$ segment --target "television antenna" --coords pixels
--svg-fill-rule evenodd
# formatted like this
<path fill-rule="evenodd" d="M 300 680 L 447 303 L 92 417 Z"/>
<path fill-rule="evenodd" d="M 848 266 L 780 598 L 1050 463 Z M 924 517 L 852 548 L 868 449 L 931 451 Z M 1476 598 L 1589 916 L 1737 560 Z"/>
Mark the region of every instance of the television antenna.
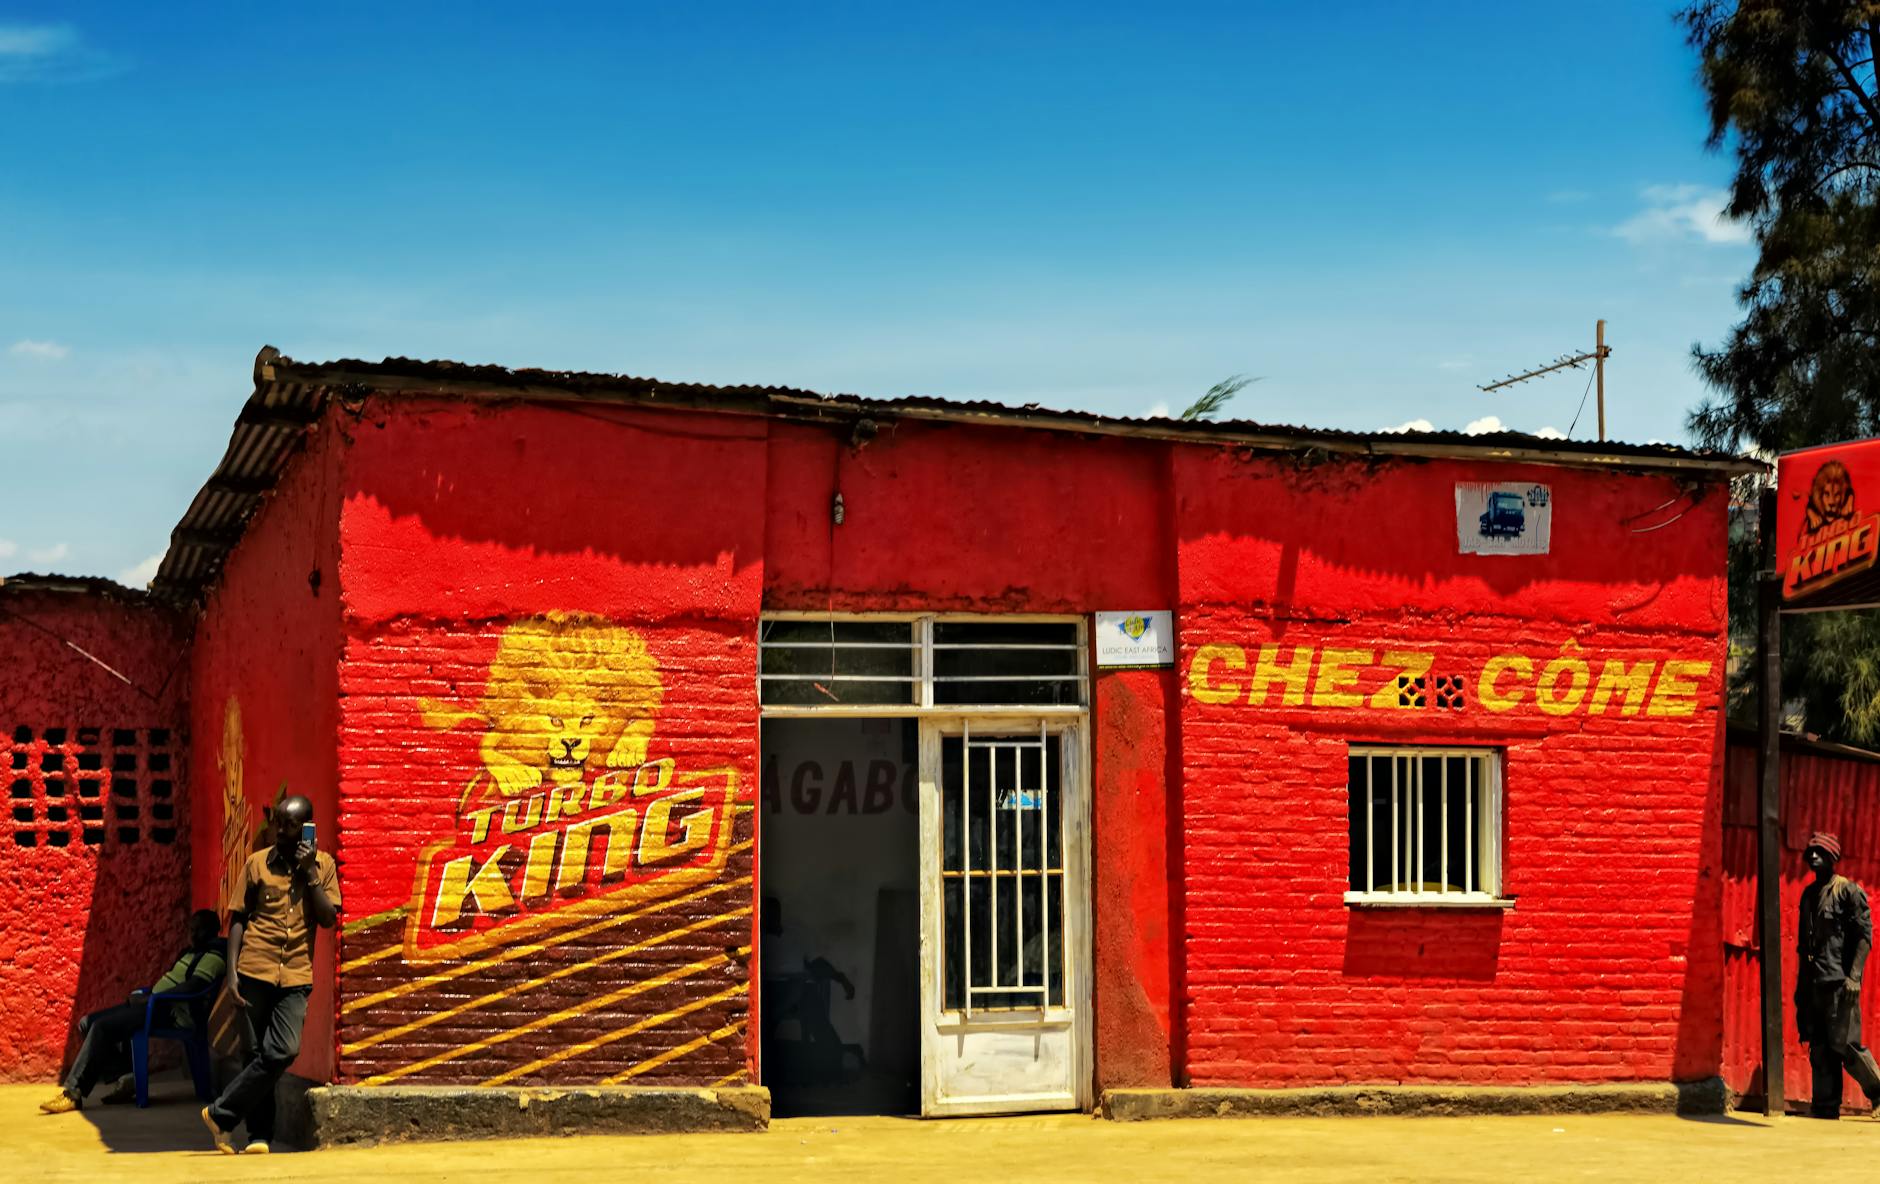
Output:
<path fill-rule="evenodd" d="M 1598 438 L 1602 443 L 1606 438 L 1604 383 L 1604 364 L 1611 351 L 1605 343 L 1605 320 L 1596 320 L 1595 347 L 1592 352 L 1561 356 L 1551 363 L 1480 386 L 1481 391 L 1490 392 L 1543 376 L 1564 369 L 1577 369 L 1590 361 L 1594 364 L 1597 393 Z"/>

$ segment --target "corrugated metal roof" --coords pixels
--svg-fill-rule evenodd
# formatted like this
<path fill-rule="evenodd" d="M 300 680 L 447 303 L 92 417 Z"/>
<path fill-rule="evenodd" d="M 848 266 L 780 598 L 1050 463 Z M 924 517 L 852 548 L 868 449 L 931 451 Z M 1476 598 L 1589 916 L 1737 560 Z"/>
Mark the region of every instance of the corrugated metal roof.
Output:
<path fill-rule="evenodd" d="M 155 594 L 175 601 L 194 600 L 219 572 L 224 559 L 312 424 L 334 397 L 357 399 L 375 393 L 537 401 L 589 401 L 698 409 L 802 420 L 917 419 L 1231 445 L 1266 450 L 1416 457 L 1457 457 L 1725 477 L 1767 468 L 1750 458 L 1662 445 L 1545 439 L 1516 432 L 1469 435 L 1454 432 L 1370 433 L 1230 421 L 1204 422 L 1107 416 L 1084 412 L 914 396 L 882 399 L 773 386 L 723 386 L 677 383 L 624 375 L 526 369 L 400 358 L 301 363 L 265 346 L 256 358 L 254 391 L 238 417 L 226 453 L 179 523 L 151 588 Z"/>
<path fill-rule="evenodd" d="M 0 578 L 0 595 L 35 593 L 87 594 L 99 595 L 131 601 L 145 601 L 150 597 L 147 592 L 124 585 L 108 578 L 24 572 Z"/>

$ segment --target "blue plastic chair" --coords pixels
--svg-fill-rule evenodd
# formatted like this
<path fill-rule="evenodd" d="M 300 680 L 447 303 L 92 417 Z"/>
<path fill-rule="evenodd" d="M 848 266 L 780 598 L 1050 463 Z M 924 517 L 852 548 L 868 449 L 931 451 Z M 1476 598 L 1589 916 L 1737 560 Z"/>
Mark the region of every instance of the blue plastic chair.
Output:
<path fill-rule="evenodd" d="M 183 1044 L 198 1099 L 204 1102 L 213 1101 L 214 1095 L 208 1037 L 208 1013 L 214 992 L 221 985 L 218 981 L 193 992 L 169 992 L 147 996 L 145 1023 L 131 1038 L 132 1063 L 135 1085 L 135 1103 L 138 1108 L 148 1108 L 149 1041 L 153 1038 L 174 1040 Z M 167 1020 L 171 1004 L 184 1003 L 190 1007 L 193 1028 L 158 1027 L 159 1018 Z"/>

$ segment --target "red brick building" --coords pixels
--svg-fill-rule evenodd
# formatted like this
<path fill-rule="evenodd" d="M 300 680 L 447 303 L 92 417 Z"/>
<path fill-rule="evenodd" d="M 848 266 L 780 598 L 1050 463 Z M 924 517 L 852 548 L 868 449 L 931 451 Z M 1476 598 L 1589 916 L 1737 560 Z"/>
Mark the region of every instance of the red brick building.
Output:
<path fill-rule="evenodd" d="M 1111 1086 L 1668 1082 L 1716 1078 L 1722 1057 L 1721 845 L 1726 479 L 1747 463 L 1683 450 L 1502 436 L 1382 435 L 1132 420 L 1023 409 L 407 362 L 302 364 L 265 351 L 227 453 L 179 527 L 152 592 L 197 612 L 187 668 L 192 904 L 216 904 L 279 792 L 308 793 L 343 880 L 342 934 L 323 958 L 300 1071 L 349 1084 L 768 1084 L 782 1107 L 956 1113 L 1086 1106 Z"/>

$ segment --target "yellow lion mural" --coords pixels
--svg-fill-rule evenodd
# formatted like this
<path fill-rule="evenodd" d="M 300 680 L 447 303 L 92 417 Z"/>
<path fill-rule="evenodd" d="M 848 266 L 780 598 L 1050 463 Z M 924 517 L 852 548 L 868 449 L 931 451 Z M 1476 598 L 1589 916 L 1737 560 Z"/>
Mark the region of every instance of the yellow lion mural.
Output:
<path fill-rule="evenodd" d="M 554 611 L 515 622 L 503 631 L 478 709 L 470 710 L 430 701 L 420 702 L 426 724 L 446 730 L 474 720 L 487 728 L 479 750 L 485 775 L 502 797 L 516 797 L 545 784 L 578 784 L 591 770 L 631 768 L 644 763 L 664 691 L 660 673 L 640 634 L 593 613 Z M 466 789 L 460 808 L 473 804 L 482 778 L 475 778 Z"/>

